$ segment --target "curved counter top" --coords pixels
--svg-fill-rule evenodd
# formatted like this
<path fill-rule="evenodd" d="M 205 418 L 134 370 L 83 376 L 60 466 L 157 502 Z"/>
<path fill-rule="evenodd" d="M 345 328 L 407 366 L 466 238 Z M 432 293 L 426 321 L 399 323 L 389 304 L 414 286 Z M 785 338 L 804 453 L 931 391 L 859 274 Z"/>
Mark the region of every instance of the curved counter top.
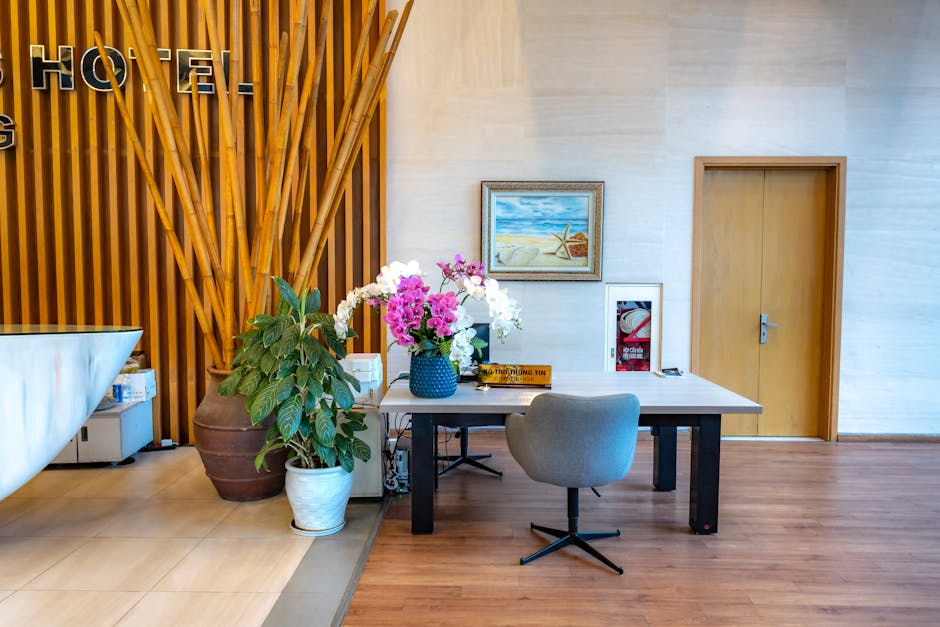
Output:
<path fill-rule="evenodd" d="M 76 325 L 0 325 L 0 500 L 12 493 L 41 471 L 63 448 L 92 414 L 142 335 L 140 327 L 111 327 Z"/>

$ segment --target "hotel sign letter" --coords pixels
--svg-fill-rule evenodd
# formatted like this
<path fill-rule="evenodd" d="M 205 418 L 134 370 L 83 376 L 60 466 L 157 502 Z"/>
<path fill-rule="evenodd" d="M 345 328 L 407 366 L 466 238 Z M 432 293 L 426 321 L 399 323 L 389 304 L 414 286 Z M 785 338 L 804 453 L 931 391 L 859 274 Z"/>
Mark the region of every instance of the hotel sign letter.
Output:
<path fill-rule="evenodd" d="M 15 133 L 13 119 L 4 114 L 0 114 L 0 150 L 6 150 L 12 148 L 15 144 Z"/>
<path fill-rule="evenodd" d="M 46 59 L 46 49 L 44 45 L 30 45 L 32 88 L 44 90 L 48 89 L 46 73 L 58 74 L 59 88 L 63 90 L 74 90 L 73 60 L 73 46 L 58 46 L 59 59 Z"/>
<path fill-rule="evenodd" d="M 103 68 L 100 68 L 101 55 L 97 48 L 90 48 L 82 55 L 81 64 L 81 74 L 84 81 L 93 90 L 102 92 L 111 91 L 111 87 Z M 113 47 L 105 46 L 106 53 L 111 61 L 113 70 L 119 86 L 123 87 L 127 77 L 127 62 L 123 55 Z"/>

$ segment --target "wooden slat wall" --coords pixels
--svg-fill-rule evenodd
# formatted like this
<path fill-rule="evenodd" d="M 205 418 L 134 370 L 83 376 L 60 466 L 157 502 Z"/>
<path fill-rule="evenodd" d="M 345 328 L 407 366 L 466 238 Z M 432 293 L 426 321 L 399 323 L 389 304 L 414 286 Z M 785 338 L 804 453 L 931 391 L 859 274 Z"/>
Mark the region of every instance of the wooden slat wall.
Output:
<path fill-rule="evenodd" d="M 99 30 L 105 42 L 128 56 L 128 78 L 123 90 L 147 153 L 156 157 L 155 173 L 175 222 L 183 219 L 168 169 L 162 166 L 160 141 L 151 122 L 139 74 L 127 53 L 128 41 L 116 5 L 110 0 L 43 0 L 0 4 L 0 63 L 6 80 L 0 85 L 0 112 L 15 119 L 18 145 L 0 154 L 0 323 L 140 325 L 145 330 L 139 347 L 159 377 L 153 437 L 190 443 L 192 413 L 204 393 L 207 358 L 203 340 L 116 108 L 112 95 L 91 90 L 80 78 L 80 55 L 93 45 L 92 31 Z M 384 260 L 384 101 L 377 111 L 338 211 L 334 233 L 316 275 L 326 306 L 331 312 L 349 289 L 372 280 Z M 362 21 L 368 13 L 369 0 L 316 0 L 308 37 L 313 38 L 325 1 L 332 1 L 334 16 L 317 114 L 316 151 L 307 180 L 300 182 L 298 172 L 292 185 L 307 184 L 304 221 L 312 219 L 326 167 L 326 152 L 333 144 Z M 173 59 L 163 65 L 174 74 L 177 48 L 209 48 L 203 13 L 197 0 L 176 3 L 152 2 L 151 9 L 159 45 L 173 50 Z M 47 58 L 58 57 L 58 45 L 74 46 L 75 91 L 60 91 L 57 77 L 50 77 L 48 90 L 33 90 L 30 85 L 29 45 L 45 45 Z M 187 93 L 176 99 L 185 138 L 195 152 L 195 120 L 208 122 L 212 177 L 219 189 L 218 138 L 214 101 L 198 112 Z M 255 225 L 254 131 L 248 97 L 238 97 L 239 141 L 245 143 L 245 161 L 238 166 L 245 177 L 249 227 Z M 288 2 L 263 2 L 265 47 L 270 81 L 280 32 L 290 26 Z M 351 343 L 350 350 L 384 353 L 384 340 L 378 316 L 359 313 L 353 325 L 361 336 Z M 248 0 L 242 0 L 240 81 L 250 81 Z M 380 0 L 367 57 L 374 48 L 386 7 Z M 229 0 L 217 0 L 219 14 L 228 15 Z M 218 221 L 222 205 L 217 193 L 213 201 Z"/>

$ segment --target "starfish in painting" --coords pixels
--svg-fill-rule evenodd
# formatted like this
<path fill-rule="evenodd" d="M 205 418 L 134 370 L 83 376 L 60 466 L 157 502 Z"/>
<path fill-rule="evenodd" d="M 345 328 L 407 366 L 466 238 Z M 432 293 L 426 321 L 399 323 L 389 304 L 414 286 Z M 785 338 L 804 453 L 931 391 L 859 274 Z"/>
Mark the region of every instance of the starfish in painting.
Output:
<path fill-rule="evenodd" d="M 580 242 L 581 240 L 570 238 L 568 234 L 572 225 L 568 224 L 561 235 L 555 233 L 551 233 L 560 243 L 553 253 L 560 257 L 559 253 L 563 251 L 565 256 L 563 258 L 567 260 L 571 260 L 572 256 L 570 248 L 570 244 L 575 244 Z"/>

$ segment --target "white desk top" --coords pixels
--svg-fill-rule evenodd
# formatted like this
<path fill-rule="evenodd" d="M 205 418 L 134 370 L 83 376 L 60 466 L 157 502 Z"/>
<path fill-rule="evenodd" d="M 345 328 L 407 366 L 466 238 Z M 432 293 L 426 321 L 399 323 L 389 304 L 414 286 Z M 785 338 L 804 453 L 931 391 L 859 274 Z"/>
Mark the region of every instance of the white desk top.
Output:
<path fill-rule="evenodd" d="M 389 413 L 402 412 L 435 413 L 508 413 L 525 410 L 534 397 L 547 391 L 581 395 L 603 395 L 630 392 L 638 396 L 643 414 L 757 414 L 762 412 L 761 405 L 697 376 L 686 373 L 679 377 L 661 377 L 648 372 L 613 372 L 561 373 L 555 372 L 551 389 L 531 388 L 492 388 L 479 392 L 474 384 L 460 384 L 454 396 L 441 399 L 426 399 L 413 396 L 408 389 L 408 381 L 398 381 L 388 389 L 380 405 L 380 411 Z"/>

